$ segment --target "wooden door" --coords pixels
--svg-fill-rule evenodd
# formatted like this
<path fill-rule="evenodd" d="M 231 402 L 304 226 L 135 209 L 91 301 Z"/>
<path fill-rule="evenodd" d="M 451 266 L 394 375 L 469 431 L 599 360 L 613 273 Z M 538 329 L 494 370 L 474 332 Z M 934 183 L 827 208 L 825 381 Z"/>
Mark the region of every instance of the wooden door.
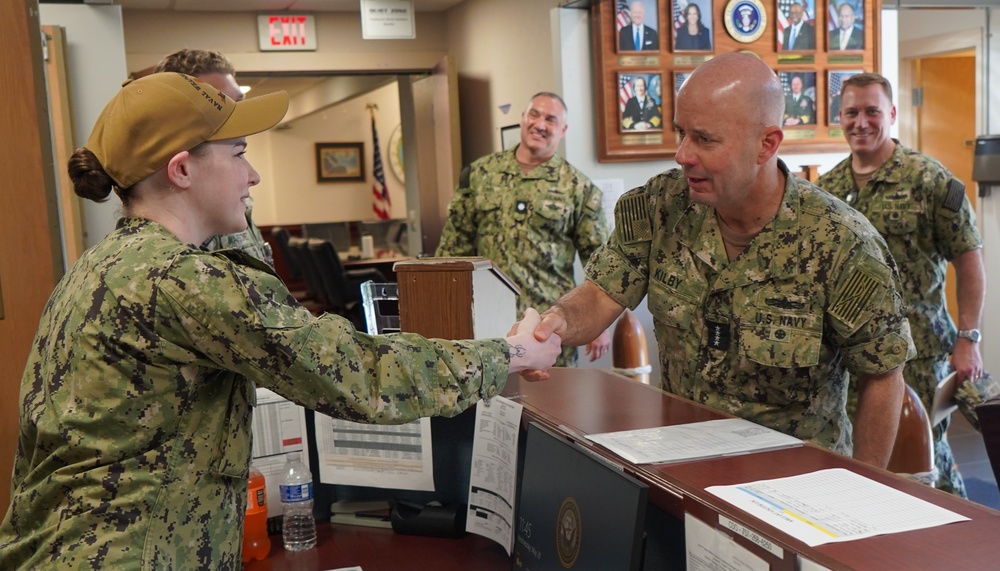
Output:
<path fill-rule="evenodd" d="M 917 86 L 922 89 L 923 101 L 917 112 L 919 150 L 938 160 L 966 185 L 966 193 L 975 210 L 976 202 L 976 186 L 972 180 L 972 166 L 976 133 L 975 118 L 975 82 L 976 72 L 974 51 L 954 55 L 930 57 L 919 60 L 917 67 Z M 956 323 L 958 315 L 954 268 L 949 264 L 946 285 L 946 290 L 949 312 Z"/>
<path fill-rule="evenodd" d="M 0 133 L 7 134 L 0 141 L 0 293 L 0 419 L 0 511 L 6 512 L 10 499 L 10 479 L 18 433 L 19 387 L 26 360 L 42 309 L 62 269 L 56 209 L 52 149 L 46 100 L 37 0 L 4 0 L 0 5 L 0 21 L 5 22 L 0 38 L 0 124 Z"/>

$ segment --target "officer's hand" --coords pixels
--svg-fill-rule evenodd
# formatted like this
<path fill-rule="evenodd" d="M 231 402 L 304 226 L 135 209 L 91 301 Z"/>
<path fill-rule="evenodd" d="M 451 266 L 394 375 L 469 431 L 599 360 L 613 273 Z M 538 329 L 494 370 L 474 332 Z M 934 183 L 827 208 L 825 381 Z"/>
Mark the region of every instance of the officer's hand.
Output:
<path fill-rule="evenodd" d="M 537 332 L 541 319 L 536 310 L 529 308 L 525 313 L 521 322 L 517 323 L 513 329 L 513 334 L 507 338 L 510 348 L 511 359 L 510 372 L 514 373 L 527 371 L 530 376 L 535 372 L 543 374 L 543 378 L 549 377 L 544 371 L 552 366 L 561 352 L 561 337 L 557 334 L 550 334 L 542 339 L 538 339 Z"/>
<path fill-rule="evenodd" d="M 590 356 L 590 361 L 592 362 L 604 356 L 610 349 L 612 341 L 612 336 L 609 328 L 603 331 L 599 337 L 586 346 L 585 353 Z"/>

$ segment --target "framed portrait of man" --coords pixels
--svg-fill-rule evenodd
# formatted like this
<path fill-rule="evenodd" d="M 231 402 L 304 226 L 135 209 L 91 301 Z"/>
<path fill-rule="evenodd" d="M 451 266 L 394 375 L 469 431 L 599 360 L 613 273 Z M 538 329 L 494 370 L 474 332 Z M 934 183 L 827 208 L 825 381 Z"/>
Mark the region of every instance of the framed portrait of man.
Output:
<path fill-rule="evenodd" d="M 864 0 L 829 0 L 828 7 L 828 40 L 827 47 L 828 51 L 853 51 L 865 49 L 864 30 Z"/>
<path fill-rule="evenodd" d="M 673 48 L 675 52 L 696 51 L 712 51 L 714 46 L 713 37 L 713 24 L 712 19 L 713 9 L 712 0 L 672 0 L 673 39 Z"/>
<path fill-rule="evenodd" d="M 615 12 L 615 23 L 618 34 L 617 48 L 619 52 L 657 52 L 660 48 L 658 25 L 658 0 L 618 0 Z"/>
<path fill-rule="evenodd" d="M 828 71 L 828 79 L 827 83 L 828 87 L 828 125 L 840 125 L 840 120 L 841 98 L 843 82 L 850 77 L 857 74 L 862 73 L 862 70 L 842 70 L 832 71 Z"/>
<path fill-rule="evenodd" d="M 816 33 L 815 26 L 816 22 L 815 5 L 814 0 L 779 0 L 777 4 L 776 27 L 778 52 L 803 51 L 812 51 L 816 49 Z"/>
<path fill-rule="evenodd" d="M 619 73 L 619 106 L 621 117 L 620 125 L 622 132 L 645 131 L 659 131 L 663 129 L 662 103 L 662 86 L 661 73 Z"/>
<path fill-rule="evenodd" d="M 778 73 L 785 95 L 785 109 L 782 123 L 784 127 L 793 127 L 816 124 L 816 72 L 802 71 L 782 71 Z"/>

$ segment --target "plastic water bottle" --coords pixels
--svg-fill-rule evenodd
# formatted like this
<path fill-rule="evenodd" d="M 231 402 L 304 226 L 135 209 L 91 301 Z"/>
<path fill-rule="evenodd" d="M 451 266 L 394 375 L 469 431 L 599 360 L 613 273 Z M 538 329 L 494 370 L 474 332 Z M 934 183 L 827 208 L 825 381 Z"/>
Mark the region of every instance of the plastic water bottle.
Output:
<path fill-rule="evenodd" d="M 267 531 L 267 517 L 266 488 L 264 475 L 256 468 L 251 466 L 250 470 L 248 490 L 248 500 L 244 524 L 244 534 L 242 548 L 242 560 L 245 564 L 253 559 L 263 560 L 267 557 L 270 549 L 270 541 Z"/>
<path fill-rule="evenodd" d="M 280 485 L 280 492 L 283 509 L 283 520 L 282 527 L 284 550 L 289 551 L 299 551 L 311 549 L 316 545 L 316 530 L 313 512 L 313 489 L 311 473 L 302 461 L 298 452 L 293 452 L 288 455 Z"/>

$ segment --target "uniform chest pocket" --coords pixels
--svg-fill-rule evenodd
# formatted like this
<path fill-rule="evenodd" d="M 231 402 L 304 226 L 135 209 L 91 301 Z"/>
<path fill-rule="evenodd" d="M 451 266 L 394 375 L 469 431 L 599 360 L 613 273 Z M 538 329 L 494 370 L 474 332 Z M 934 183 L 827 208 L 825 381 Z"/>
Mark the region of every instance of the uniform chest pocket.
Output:
<path fill-rule="evenodd" d="M 807 311 L 777 311 L 769 307 L 756 307 L 751 305 L 736 309 L 740 319 L 739 342 L 741 353 L 749 360 L 764 366 L 788 369 L 814 366 L 819 363 L 822 345 L 822 317 Z"/>
<path fill-rule="evenodd" d="M 695 312 L 695 302 L 667 289 L 658 283 L 650 281 L 648 299 L 648 306 L 651 314 L 656 316 L 658 322 L 670 327 L 686 331 L 690 328 Z"/>
<path fill-rule="evenodd" d="M 572 208 L 571 204 L 560 200 L 544 199 L 533 203 L 532 208 L 535 220 L 538 225 L 553 232 L 563 233 L 570 223 Z"/>
<path fill-rule="evenodd" d="M 892 254 L 898 263 L 915 259 L 919 256 L 919 238 L 917 234 L 920 223 L 920 213 L 913 210 L 906 210 L 904 204 L 897 207 L 881 209 L 877 214 L 879 224 Z"/>

